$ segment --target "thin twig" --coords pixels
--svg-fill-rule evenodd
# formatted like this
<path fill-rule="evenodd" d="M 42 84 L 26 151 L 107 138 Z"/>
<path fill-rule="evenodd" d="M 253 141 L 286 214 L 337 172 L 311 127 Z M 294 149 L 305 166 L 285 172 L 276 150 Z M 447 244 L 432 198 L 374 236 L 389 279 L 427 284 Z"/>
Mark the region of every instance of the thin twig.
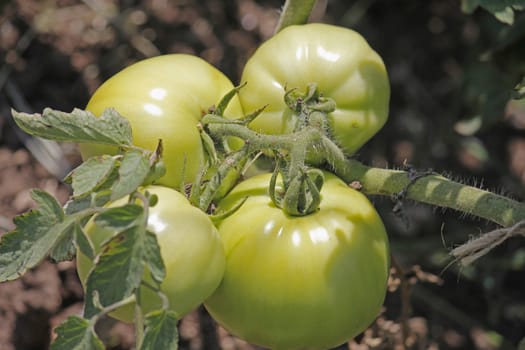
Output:
<path fill-rule="evenodd" d="M 395 276 L 399 278 L 400 284 L 399 286 L 400 290 L 400 296 L 401 310 L 399 320 L 401 325 L 402 331 L 403 344 L 404 346 L 409 335 L 409 329 L 408 320 L 412 310 L 410 301 L 411 295 L 411 284 L 407 276 L 405 271 L 402 267 L 398 260 L 391 254 L 391 261 L 392 267 L 396 270 Z"/>
<path fill-rule="evenodd" d="M 452 250 L 451 255 L 461 262 L 462 265 L 466 266 L 471 264 L 478 259 L 486 254 L 509 238 L 521 235 L 521 236 L 525 237 L 525 220 L 523 220 L 510 227 L 497 229 L 483 234 Z"/>

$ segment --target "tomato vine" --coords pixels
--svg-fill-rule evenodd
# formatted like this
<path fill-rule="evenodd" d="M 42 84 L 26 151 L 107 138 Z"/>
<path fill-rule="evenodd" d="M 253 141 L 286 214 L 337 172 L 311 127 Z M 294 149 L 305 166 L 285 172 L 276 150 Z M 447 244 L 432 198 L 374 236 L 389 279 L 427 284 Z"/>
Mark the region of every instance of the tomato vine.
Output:
<path fill-rule="evenodd" d="M 467 265 L 512 236 L 524 235 L 525 204 L 494 193 L 455 182 L 431 171 L 420 173 L 369 167 L 350 156 L 381 128 L 387 119 L 390 90 L 383 61 L 355 31 L 321 24 L 304 25 L 316 1 L 287 0 L 274 37 L 264 44 L 244 71 L 247 84 L 234 88 L 226 77 L 200 59 L 183 54 L 152 59 L 163 67 L 123 71 L 131 78 L 103 85 L 86 109 L 67 113 L 46 109 L 40 116 L 12 111 L 17 124 L 28 133 L 50 139 L 82 143 L 85 161 L 66 178 L 74 193 L 65 208 L 43 191 L 32 192 L 38 208 L 16 219 L 17 229 L 5 235 L 0 243 L 0 281 L 14 280 L 49 256 L 58 262 L 78 256 L 80 276 L 87 292 L 84 318 L 73 317 L 57 329 L 58 337 L 52 349 L 64 349 L 69 337 L 78 340 L 78 348 L 103 348 L 93 326 L 104 313 L 137 323 L 137 348 L 150 349 L 160 342 L 170 349 L 177 349 L 176 320 L 203 302 L 216 318 L 246 339 L 278 349 L 334 346 L 363 330 L 376 315 L 383 302 L 390 265 L 388 241 L 382 221 L 363 194 L 387 196 L 399 201 L 407 199 L 460 211 L 504 226 L 451 251 L 452 255 Z M 275 61 L 275 47 L 291 47 L 298 32 L 306 43 L 301 49 L 324 42 L 333 34 L 353 44 L 351 52 L 335 56 L 350 57 L 344 72 L 336 71 L 336 83 L 324 81 L 326 59 L 288 75 L 278 69 L 298 57 L 296 48 L 277 65 L 265 68 L 266 63 Z M 288 254 L 279 257 L 280 268 L 258 281 L 252 281 L 275 257 L 275 250 L 257 245 L 270 236 L 280 237 L 286 231 Z M 324 334 L 311 339 L 303 333 L 315 325 L 316 312 L 335 314 L 340 303 L 351 312 L 341 321 L 323 328 Z M 271 173 L 241 181 L 246 167 L 263 154 L 272 160 Z M 140 135 L 144 114 L 168 115 L 171 129 L 160 123 L 133 140 L 132 128 Z M 160 94 L 152 93 L 159 79 L 169 85 L 181 68 L 173 69 L 174 60 L 193 67 Z M 137 74 L 156 75 L 149 85 L 134 86 Z M 133 99 L 135 92 L 163 103 L 147 106 Z M 312 295 L 297 301 L 297 289 L 307 283 Z M 178 139 L 191 133 L 191 151 Z M 253 309 L 260 311 L 261 319 L 246 321 Z M 317 55 L 335 62 L 335 57 L 319 49 Z M 145 187 L 154 183 L 176 188 L 171 190 Z M 173 250 L 180 247 L 190 255 L 180 258 Z M 205 91 L 205 97 L 188 92 L 187 81 L 198 93 Z M 276 128 L 268 111 L 284 123 Z M 166 212 L 179 221 L 156 217 Z M 318 280 L 306 281 L 303 276 L 317 274 Z M 212 242 L 218 253 L 204 252 Z M 347 271 L 357 286 L 344 281 Z M 225 257 L 216 227 L 227 249 Z M 280 302 L 263 303 L 269 295 Z M 207 272 L 213 273 L 209 280 L 200 277 Z M 289 334 L 279 334 L 281 329 L 295 330 Z M 190 75 L 204 73 L 194 82 Z M 301 244 L 315 248 L 300 251 Z M 104 89 L 118 90 L 116 97 Z M 320 226 L 318 221 L 329 221 L 330 225 Z M 166 92 L 175 93 L 164 101 Z M 236 314 L 229 313 L 242 303 Z M 319 250 L 329 240 L 328 249 Z M 161 233 L 168 226 L 170 235 Z M 157 227 L 149 221 L 155 216 Z M 278 314 L 280 323 L 271 319 Z M 365 294 L 358 288 L 365 284 Z M 320 259 L 308 261 L 317 254 Z"/>

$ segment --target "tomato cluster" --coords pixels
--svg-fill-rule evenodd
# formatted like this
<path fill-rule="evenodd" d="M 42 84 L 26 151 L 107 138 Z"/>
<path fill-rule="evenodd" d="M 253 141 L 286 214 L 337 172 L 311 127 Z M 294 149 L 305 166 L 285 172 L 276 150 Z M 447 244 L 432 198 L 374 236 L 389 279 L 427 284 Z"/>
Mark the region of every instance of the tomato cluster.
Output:
<path fill-rule="evenodd" d="M 318 210 L 305 216 L 291 216 L 274 203 L 269 187 L 278 192 L 286 183 L 268 173 L 249 178 L 239 183 L 214 206 L 218 213 L 230 213 L 213 223 L 204 211 L 192 206 L 178 190 L 185 184 L 194 182 L 207 158 L 197 126 L 199 120 L 233 88 L 233 84 L 219 71 L 201 59 L 190 55 L 174 54 L 144 60 L 121 71 L 101 86 L 89 102 L 87 109 L 97 115 L 110 106 L 130 120 L 135 145 L 153 150 L 159 139 L 163 140 L 167 174 L 147 190 L 158 195 L 159 203 L 150 209 L 148 227 L 157 235 L 168 274 L 161 287 L 180 318 L 202 302 L 213 318 L 233 334 L 255 344 L 275 349 L 326 349 L 342 343 L 363 331 L 378 314 L 384 299 L 389 268 L 389 244 L 382 221 L 371 203 L 363 194 L 351 188 L 335 175 L 325 171 Z M 223 115 L 236 119 L 265 105 L 266 109 L 248 125 L 254 131 L 265 134 L 286 134 L 296 131 L 299 117 L 284 101 L 287 89 L 305 90 L 310 83 L 316 83 L 320 95 L 332 99 L 336 107 L 327 114 L 327 134 L 347 155 L 355 152 L 384 125 L 388 113 L 389 89 L 387 73 L 380 57 L 359 34 L 349 29 L 321 24 L 287 27 L 260 46 L 243 69 L 242 81 L 247 83 L 229 103 Z M 89 222 L 86 230 L 97 251 L 112 233 Z M 141 308 L 146 311 L 161 307 L 158 298 L 146 287 L 141 293 Z M 83 158 L 119 151 L 96 145 L 81 145 Z M 78 269 L 81 280 L 85 281 L 94 262 L 79 252 Z M 133 319 L 133 308 L 115 310 L 112 315 L 127 322 Z"/>

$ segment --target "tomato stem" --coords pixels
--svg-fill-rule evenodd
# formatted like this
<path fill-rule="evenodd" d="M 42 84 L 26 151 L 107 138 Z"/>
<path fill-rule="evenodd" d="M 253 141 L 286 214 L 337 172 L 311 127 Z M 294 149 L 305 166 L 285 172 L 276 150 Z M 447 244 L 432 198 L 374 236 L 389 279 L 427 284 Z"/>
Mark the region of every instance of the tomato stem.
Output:
<path fill-rule="evenodd" d="M 377 168 L 367 166 L 356 160 L 350 159 L 338 163 L 334 172 L 348 183 L 355 181 L 359 182 L 364 193 L 371 195 L 393 196 L 408 188 L 405 195 L 406 199 L 457 210 L 467 214 L 483 218 L 505 227 L 511 226 L 525 219 L 525 204 L 497 194 L 450 180 L 438 174 L 421 177 L 414 182 L 409 178 L 409 172 L 405 171 Z"/>
<path fill-rule="evenodd" d="M 457 210 L 467 214 L 483 218 L 505 227 L 513 225 L 520 221 L 525 219 L 525 205 L 506 197 L 484 190 L 452 181 L 438 174 L 433 174 L 418 178 L 415 182 L 411 180 L 407 171 L 395 170 L 369 167 L 354 159 L 347 159 L 338 146 L 319 130 L 310 126 L 293 134 L 275 135 L 267 135 L 258 133 L 241 124 L 235 123 L 211 123 L 206 125 L 210 133 L 215 137 L 235 136 L 244 139 L 253 150 L 282 150 L 290 153 L 299 143 L 320 145 L 318 150 L 321 158 L 327 161 L 331 170 L 348 183 L 356 182 L 360 184 L 364 193 L 371 195 L 393 196 L 406 190 L 406 199 Z"/>
<path fill-rule="evenodd" d="M 281 13 L 275 32 L 276 33 L 288 26 L 292 25 L 305 24 L 308 20 L 316 2 L 315 0 L 286 0 Z"/>

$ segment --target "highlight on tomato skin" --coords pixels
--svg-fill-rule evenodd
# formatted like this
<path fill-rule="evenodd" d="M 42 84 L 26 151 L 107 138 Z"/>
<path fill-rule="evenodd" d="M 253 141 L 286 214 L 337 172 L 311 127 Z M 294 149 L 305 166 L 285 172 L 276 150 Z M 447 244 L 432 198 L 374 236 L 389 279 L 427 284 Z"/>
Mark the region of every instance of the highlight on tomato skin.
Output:
<path fill-rule="evenodd" d="M 254 131 L 272 134 L 283 134 L 292 132 L 297 122 L 297 117 L 286 105 L 283 97 L 285 90 L 296 89 L 302 92 L 306 92 L 308 84 L 315 83 L 323 96 L 333 99 L 336 104 L 336 110 L 328 114 L 329 130 L 335 141 L 347 154 L 352 154 L 363 145 L 382 128 L 388 117 L 390 94 L 389 78 L 382 59 L 359 33 L 347 28 L 319 23 L 312 23 L 304 25 L 293 25 L 283 29 L 258 47 L 243 69 L 241 81 L 247 85 L 241 89 L 239 94 L 243 109 L 248 112 L 266 105 L 265 111 L 249 125 Z"/>
<path fill-rule="evenodd" d="M 203 212 L 190 204 L 184 195 L 170 188 L 159 186 L 149 186 L 143 189 L 158 197 L 158 203 L 154 206 L 149 208 L 148 229 L 156 234 L 166 271 L 166 276 L 160 288 L 168 298 L 170 309 L 176 312 L 179 318 L 198 307 L 216 289 L 223 277 L 225 266 L 225 257 L 223 245 L 217 230 L 207 215 Z M 102 250 L 101 244 L 111 237 L 114 233 L 109 230 L 101 228 L 90 221 L 87 225 L 85 230 L 94 245 L 96 254 Z M 145 313 L 162 307 L 162 302 L 158 295 L 149 288 L 141 287 L 140 293 L 142 311 Z M 89 272 L 93 265 L 93 261 L 77 250 L 77 270 L 84 289 Z M 112 317 L 125 322 L 134 322 L 135 304 L 129 304 L 110 313 Z M 122 199 L 110 204 L 116 207 L 127 203 L 127 199 Z M 150 281 L 149 273 L 144 271 L 144 281 Z"/>
<path fill-rule="evenodd" d="M 194 180 L 205 157 L 197 125 L 201 117 L 225 95 L 234 88 L 233 83 L 224 74 L 204 60 L 196 56 L 185 54 L 169 54 L 146 59 L 130 65 L 110 78 L 97 89 L 87 104 L 86 109 L 99 117 L 106 108 L 114 108 L 123 116 L 129 120 L 132 128 L 134 145 L 154 151 L 160 138 L 163 142 L 163 160 L 168 173 L 159 180 L 157 184 L 179 189 L 181 185 Z M 83 159 L 102 154 L 113 154 L 118 151 L 105 145 L 81 144 L 79 148 Z M 238 97 L 234 96 L 226 109 L 225 115 L 232 118 L 241 118 L 243 114 Z"/>
<path fill-rule="evenodd" d="M 229 210 L 246 197 L 246 202 L 234 213 L 217 224 L 225 247 L 226 257 L 226 269 L 222 282 L 205 304 L 211 316 L 221 325 L 233 334 L 251 343 L 273 349 L 326 349 L 334 347 L 354 337 L 369 326 L 380 312 L 386 293 L 389 270 L 389 243 L 383 223 L 370 201 L 361 193 L 349 187 L 334 175 L 325 172 L 326 181 L 321 191 L 322 199 L 319 211 L 303 217 L 288 216 L 273 204 L 267 193 L 271 175 L 265 174 L 249 178 L 235 187 L 218 205 L 219 210 Z"/>

